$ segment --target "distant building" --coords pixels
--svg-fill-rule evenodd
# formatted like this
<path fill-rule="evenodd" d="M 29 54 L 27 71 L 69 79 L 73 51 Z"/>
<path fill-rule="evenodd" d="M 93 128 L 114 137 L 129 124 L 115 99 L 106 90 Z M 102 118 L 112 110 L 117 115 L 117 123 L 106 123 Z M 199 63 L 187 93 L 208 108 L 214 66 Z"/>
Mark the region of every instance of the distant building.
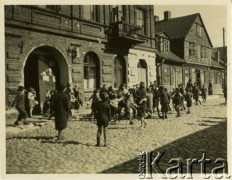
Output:
<path fill-rule="evenodd" d="M 185 86 L 190 78 L 193 83 L 198 83 L 201 87 L 204 83 L 207 87 L 210 79 L 212 63 L 211 56 L 212 43 L 203 22 L 200 13 L 175 18 L 171 18 L 171 11 L 164 11 L 164 20 L 157 20 L 160 18 L 155 17 L 156 21 L 155 22 L 155 34 L 164 33 L 169 37 L 170 43 L 170 52 L 174 53 L 180 59 L 174 64 L 179 65 L 183 62 L 182 67 L 182 82 Z M 170 66 L 170 69 L 164 71 L 170 73 L 168 81 L 169 82 L 165 81 L 165 84 L 170 85 L 172 84 L 171 81 L 176 75 L 172 71 L 172 66 Z M 161 76 L 165 76 L 165 74 L 161 73 Z"/>
<path fill-rule="evenodd" d="M 156 79 L 155 52 L 154 13 L 154 9 L 152 5 L 119 5 L 117 6 L 107 5 L 24 5 L 5 5 L 5 46 L 6 60 L 6 105 L 8 106 L 15 94 L 18 85 L 24 85 L 27 90 L 30 86 L 35 88 L 41 109 L 45 100 L 45 95 L 48 90 L 55 89 L 59 83 L 65 83 L 78 84 L 85 99 L 88 99 L 90 95 L 95 88 L 99 88 L 104 84 L 109 84 L 116 88 L 122 83 L 126 83 L 129 87 L 143 80 L 147 84 Z"/>
<path fill-rule="evenodd" d="M 227 84 L 227 48 L 226 46 L 224 47 L 216 47 L 212 49 L 212 61 L 211 72 L 210 77 L 213 84 L 216 92 L 222 92 L 222 88 L 224 88 L 224 82 L 226 86 Z"/>
<path fill-rule="evenodd" d="M 157 81 L 158 85 L 164 85 L 168 90 L 172 90 L 173 88 L 178 87 L 178 84 L 182 83 L 182 70 L 183 64 L 187 62 L 185 60 L 180 58 L 172 52 L 171 53 L 170 46 L 170 40 L 168 36 L 167 36 L 165 32 L 161 33 L 156 33 L 156 59 Z"/>

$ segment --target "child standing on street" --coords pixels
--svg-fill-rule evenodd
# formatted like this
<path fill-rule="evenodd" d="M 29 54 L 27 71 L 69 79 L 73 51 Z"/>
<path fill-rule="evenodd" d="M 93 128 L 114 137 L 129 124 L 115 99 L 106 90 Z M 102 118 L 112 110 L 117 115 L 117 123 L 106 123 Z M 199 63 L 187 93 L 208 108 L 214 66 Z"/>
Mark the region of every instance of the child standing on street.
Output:
<path fill-rule="evenodd" d="M 107 128 L 109 124 L 110 118 L 111 120 L 111 115 L 110 106 L 108 102 L 108 98 L 109 96 L 107 92 L 103 92 L 101 98 L 102 96 L 102 101 L 99 102 L 96 107 L 96 116 L 98 129 L 97 134 L 97 142 L 96 146 L 100 146 L 100 139 L 102 131 L 103 128 L 104 136 L 104 145 L 106 148 L 107 144 Z"/>
<path fill-rule="evenodd" d="M 182 102 L 181 98 L 181 94 L 178 87 L 177 89 L 176 87 L 175 92 L 175 93 L 173 97 L 173 101 L 175 109 L 177 112 L 177 117 L 180 117 L 180 107 Z"/>
<path fill-rule="evenodd" d="M 160 96 L 160 101 L 161 107 L 162 117 L 160 118 L 164 119 L 167 119 L 167 115 L 169 102 L 167 92 L 165 91 L 163 86 L 160 86 L 159 88 Z"/>
<path fill-rule="evenodd" d="M 187 106 L 188 110 L 187 114 L 190 114 L 190 110 L 192 105 L 192 93 L 190 89 L 188 87 L 186 90 L 185 99 L 186 103 L 187 101 Z"/>
<path fill-rule="evenodd" d="M 203 102 L 206 102 L 207 90 L 205 87 L 205 86 L 204 84 L 201 90 Z"/>

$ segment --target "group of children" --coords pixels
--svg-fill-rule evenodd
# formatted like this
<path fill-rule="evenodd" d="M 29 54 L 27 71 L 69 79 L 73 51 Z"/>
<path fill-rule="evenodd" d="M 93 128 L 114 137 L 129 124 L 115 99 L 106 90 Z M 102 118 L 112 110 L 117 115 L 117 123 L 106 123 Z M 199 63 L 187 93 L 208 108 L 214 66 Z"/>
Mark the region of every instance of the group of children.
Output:
<path fill-rule="evenodd" d="M 130 124 L 134 124 L 133 119 L 137 118 L 141 114 L 140 109 L 141 106 L 144 106 L 146 118 L 150 119 L 155 111 L 157 111 L 158 117 L 163 119 L 167 119 L 167 114 L 171 109 L 170 105 L 172 101 L 174 107 L 177 112 L 177 117 L 181 116 L 180 115 L 180 111 L 185 109 L 185 103 L 187 107 L 187 114 L 191 113 L 192 101 L 195 100 L 196 104 L 201 103 L 199 99 L 200 91 L 202 96 L 203 102 L 206 102 L 206 98 L 207 90 L 204 85 L 200 90 L 196 83 L 192 84 L 190 79 L 185 89 L 182 84 L 178 84 L 178 88 L 173 89 L 173 92 L 168 92 L 164 86 L 158 86 L 154 83 L 148 88 L 143 87 L 144 97 L 140 98 L 139 90 L 141 89 L 141 85 L 134 85 L 133 88 L 127 90 L 125 83 L 121 85 L 118 90 L 114 90 L 111 85 L 109 88 L 105 85 L 99 90 L 95 89 L 92 96 L 88 99 L 93 101 L 91 107 L 92 111 L 89 117 L 96 116 L 96 108 L 99 102 L 101 102 L 103 93 L 107 93 L 109 97 L 108 98 L 108 102 L 110 107 L 111 113 L 110 113 L 115 122 L 123 118 L 130 120 Z M 121 112 L 124 107 L 124 116 Z M 161 106 L 161 109 L 158 108 Z M 145 102 L 143 105 L 143 101 Z"/>

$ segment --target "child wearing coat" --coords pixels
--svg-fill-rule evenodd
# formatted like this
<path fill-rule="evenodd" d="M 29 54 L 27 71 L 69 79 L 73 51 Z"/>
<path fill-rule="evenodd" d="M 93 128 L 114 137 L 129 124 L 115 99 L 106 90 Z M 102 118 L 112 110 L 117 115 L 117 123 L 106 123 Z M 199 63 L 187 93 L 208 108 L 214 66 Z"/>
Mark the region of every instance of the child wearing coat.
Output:
<path fill-rule="evenodd" d="M 102 101 L 98 102 L 96 106 L 96 112 L 95 116 L 96 116 L 98 129 L 97 134 L 97 142 L 96 146 L 100 146 L 100 139 L 102 131 L 103 129 L 104 137 L 104 146 L 107 146 L 107 133 L 109 122 L 111 118 L 111 115 L 110 106 L 108 102 L 109 94 L 105 92 L 103 92 L 101 98 L 102 96 Z"/>
<path fill-rule="evenodd" d="M 177 117 L 180 117 L 180 107 L 182 103 L 182 101 L 181 96 L 182 96 L 179 90 L 179 88 L 176 88 L 175 91 L 175 93 L 173 97 L 173 101 L 175 109 L 177 113 Z"/>

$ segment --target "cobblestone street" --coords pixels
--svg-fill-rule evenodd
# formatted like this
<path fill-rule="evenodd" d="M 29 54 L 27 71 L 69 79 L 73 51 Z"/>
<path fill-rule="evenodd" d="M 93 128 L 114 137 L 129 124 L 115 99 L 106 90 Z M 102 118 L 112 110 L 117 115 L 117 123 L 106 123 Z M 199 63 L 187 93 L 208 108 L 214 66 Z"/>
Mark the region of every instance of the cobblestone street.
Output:
<path fill-rule="evenodd" d="M 156 151 L 165 152 L 165 156 L 160 166 L 164 168 L 169 166 L 168 162 L 170 158 L 179 158 L 184 161 L 188 158 L 196 158 L 201 159 L 202 153 L 206 153 L 207 158 L 213 159 L 220 158 L 227 159 L 227 123 L 226 108 L 223 97 L 215 100 L 210 100 L 198 106 L 194 105 L 191 114 L 186 114 L 186 111 L 182 111 L 181 117 L 176 117 L 176 113 L 173 109 L 168 115 L 168 119 L 163 120 L 158 118 L 156 113 L 155 118 L 146 120 L 147 124 L 146 129 L 140 129 L 140 121 L 136 120 L 134 125 L 130 125 L 128 120 L 121 120 L 117 125 L 110 124 L 108 134 L 108 147 L 95 147 L 96 141 L 97 126 L 93 121 L 73 120 L 68 123 L 68 127 L 64 132 L 65 141 L 56 141 L 54 138 L 56 134 L 53 121 L 43 121 L 47 124 L 40 128 L 29 130 L 19 133 L 15 133 L 7 132 L 6 139 L 6 174 L 51 174 L 55 173 L 66 174 L 89 173 L 138 173 L 139 164 L 138 163 L 138 154 L 144 151 Z M 195 167 L 194 172 L 200 172 L 200 168 Z M 211 166 L 208 166 L 208 171 L 210 171 Z"/>

